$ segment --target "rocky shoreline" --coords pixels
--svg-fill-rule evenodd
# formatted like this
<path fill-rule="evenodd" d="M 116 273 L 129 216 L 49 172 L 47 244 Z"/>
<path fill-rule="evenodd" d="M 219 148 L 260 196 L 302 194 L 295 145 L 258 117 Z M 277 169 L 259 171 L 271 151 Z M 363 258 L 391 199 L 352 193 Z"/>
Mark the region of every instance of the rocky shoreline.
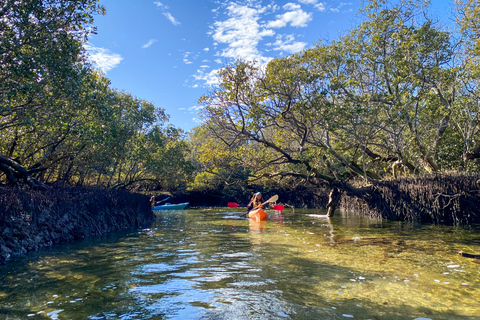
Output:
<path fill-rule="evenodd" d="M 103 235 L 128 228 L 139 227 L 150 223 L 154 220 L 155 216 L 151 209 L 148 196 L 120 190 L 73 188 L 52 188 L 40 191 L 1 187 L 0 192 L 0 263 L 3 263 L 13 257 L 18 256 L 47 247 L 74 240 Z"/>

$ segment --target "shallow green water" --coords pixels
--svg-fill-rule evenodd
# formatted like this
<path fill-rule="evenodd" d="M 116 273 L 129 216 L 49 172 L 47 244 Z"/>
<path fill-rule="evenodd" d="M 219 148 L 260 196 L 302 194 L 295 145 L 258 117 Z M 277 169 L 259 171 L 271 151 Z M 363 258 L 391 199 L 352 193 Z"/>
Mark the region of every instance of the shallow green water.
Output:
<path fill-rule="evenodd" d="M 480 319 L 480 265 L 477 261 L 458 256 L 459 251 L 480 253 L 480 233 L 478 228 L 462 228 L 383 222 L 339 214 L 330 220 L 305 214 L 315 211 L 292 212 L 285 210 L 282 216 L 272 214 L 268 222 L 256 222 L 234 218 L 241 213 L 218 209 L 163 212 L 149 228 L 109 238 L 63 246 L 1 266 L 0 276 L 0 319 Z"/>

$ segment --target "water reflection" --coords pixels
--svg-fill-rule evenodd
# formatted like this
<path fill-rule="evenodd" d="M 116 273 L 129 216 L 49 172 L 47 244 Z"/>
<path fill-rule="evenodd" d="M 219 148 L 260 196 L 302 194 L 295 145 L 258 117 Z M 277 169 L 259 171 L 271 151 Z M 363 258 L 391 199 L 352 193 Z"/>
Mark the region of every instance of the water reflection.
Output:
<path fill-rule="evenodd" d="M 327 219 L 318 212 L 285 210 L 280 214 L 273 214 L 268 221 L 252 221 L 242 218 L 242 212 L 213 209 L 162 213 L 150 228 L 111 238 L 65 246 L 3 266 L 0 276 L 0 318 L 15 319 L 296 319 L 479 319 L 480 268 L 477 261 L 458 256 L 458 251 L 480 252 L 478 229 L 431 226 L 363 219 L 349 215 L 340 215 Z"/>

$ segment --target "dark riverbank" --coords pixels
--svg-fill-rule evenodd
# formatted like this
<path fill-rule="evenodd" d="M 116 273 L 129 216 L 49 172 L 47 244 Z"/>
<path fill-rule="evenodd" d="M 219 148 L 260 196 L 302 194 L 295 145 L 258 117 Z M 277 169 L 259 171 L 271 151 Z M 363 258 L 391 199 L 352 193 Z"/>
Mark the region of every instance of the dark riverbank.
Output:
<path fill-rule="evenodd" d="M 93 236 L 103 235 L 124 229 L 145 225 L 153 221 L 155 216 L 151 210 L 148 195 L 136 194 L 120 190 L 114 190 L 71 188 L 52 188 L 45 191 L 37 191 L 0 187 L 0 264 L 12 257 L 61 243 Z M 458 176 L 447 176 L 438 175 L 429 177 L 408 178 L 378 182 L 372 193 L 362 199 L 350 197 L 344 194 L 339 209 L 352 211 L 360 215 L 393 220 L 405 220 L 448 225 L 480 223 L 480 175 Z M 230 200 L 245 206 L 253 192 L 258 190 L 237 191 L 233 190 L 208 190 L 172 194 L 168 202 L 174 203 L 189 202 L 191 207 L 212 206 L 224 207 Z M 280 197 L 279 203 L 298 208 L 325 208 L 328 198 L 328 189 L 314 191 L 305 189 L 294 190 L 261 190 L 266 198 L 277 193 Z M 157 195 L 157 202 L 167 196 Z"/>
<path fill-rule="evenodd" d="M 0 192 L 0 264 L 14 256 L 17 256 L 46 247 L 61 243 L 93 236 L 103 235 L 124 229 L 142 226 L 154 220 L 154 215 L 151 210 L 148 196 L 126 192 L 121 190 L 86 189 L 80 188 L 54 188 L 43 191 L 24 190 L 15 188 L 1 187 Z"/>
<path fill-rule="evenodd" d="M 451 225 L 466 225 L 480 223 L 480 174 L 462 174 L 451 175 L 437 174 L 428 176 L 402 178 L 377 182 L 370 192 L 361 197 L 352 197 L 343 192 L 338 209 L 373 218 Z M 256 189 L 246 190 L 208 190 L 185 193 L 174 193 L 169 201 L 173 203 L 190 202 L 190 206 L 226 206 L 228 202 L 236 202 L 241 205 L 245 206 L 253 193 L 257 191 L 261 191 L 266 199 L 275 194 L 279 195 L 279 203 L 288 207 L 325 209 L 327 204 L 329 191 L 328 187 L 314 190 L 300 187 L 294 190 L 261 190 Z"/>

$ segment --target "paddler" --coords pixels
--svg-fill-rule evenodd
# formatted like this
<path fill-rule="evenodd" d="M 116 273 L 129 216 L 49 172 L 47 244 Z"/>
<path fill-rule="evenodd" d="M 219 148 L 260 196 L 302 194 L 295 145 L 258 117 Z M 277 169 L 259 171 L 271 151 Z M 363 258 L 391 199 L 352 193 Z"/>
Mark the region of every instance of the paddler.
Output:
<path fill-rule="evenodd" d="M 263 207 L 262 202 L 262 194 L 259 192 L 258 192 L 254 194 L 251 200 L 247 206 L 247 213 L 253 209 L 259 207 L 257 208 L 261 208 Z"/>

